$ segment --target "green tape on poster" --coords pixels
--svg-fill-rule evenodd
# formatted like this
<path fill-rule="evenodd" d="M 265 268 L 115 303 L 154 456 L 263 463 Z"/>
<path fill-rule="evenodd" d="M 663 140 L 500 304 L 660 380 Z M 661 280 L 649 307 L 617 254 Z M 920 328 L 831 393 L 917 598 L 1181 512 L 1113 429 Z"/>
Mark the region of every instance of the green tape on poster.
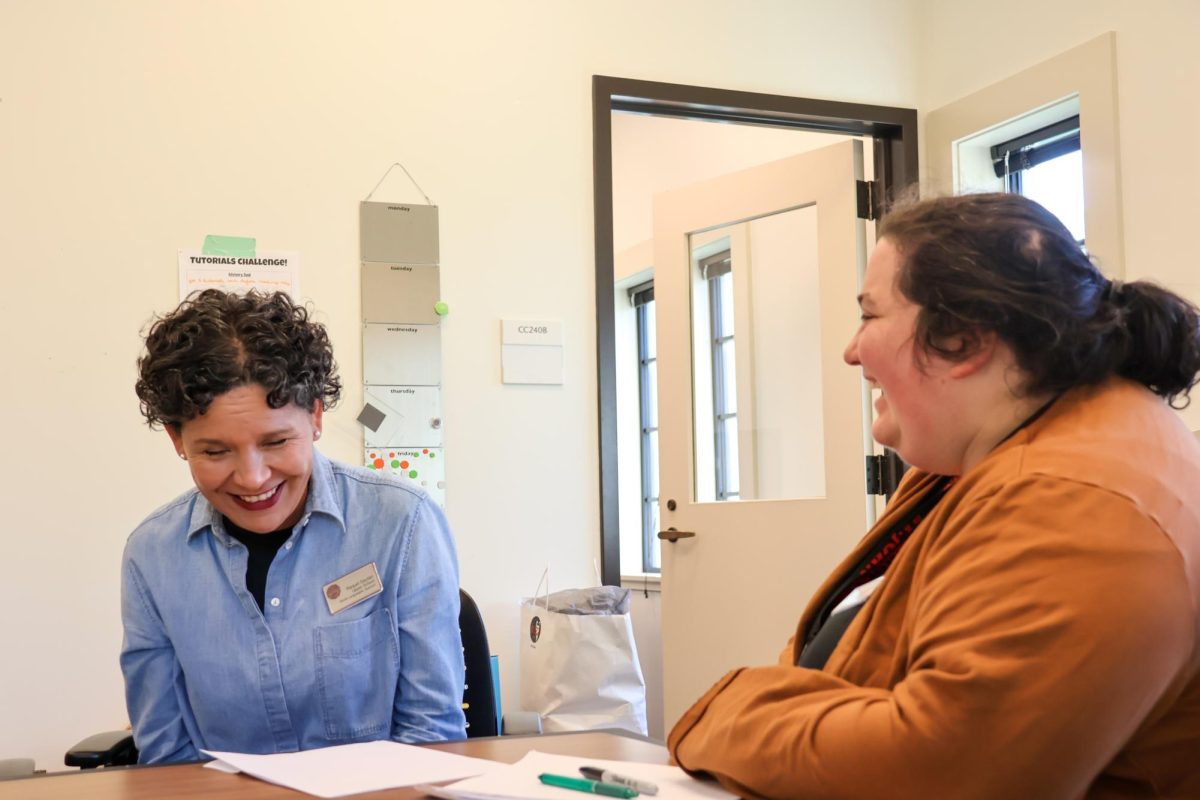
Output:
<path fill-rule="evenodd" d="M 203 255 L 254 258 L 256 251 L 256 239 L 251 237 L 242 237 L 206 235 L 202 250 Z"/>

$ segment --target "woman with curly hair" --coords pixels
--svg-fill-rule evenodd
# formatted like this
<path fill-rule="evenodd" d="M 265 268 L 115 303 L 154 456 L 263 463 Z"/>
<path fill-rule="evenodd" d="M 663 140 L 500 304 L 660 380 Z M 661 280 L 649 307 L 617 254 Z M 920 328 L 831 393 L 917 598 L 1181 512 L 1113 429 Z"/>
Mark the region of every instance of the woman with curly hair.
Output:
<path fill-rule="evenodd" d="M 883 219 L 859 299 L 863 319 L 844 356 L 879 393 L 872 435 L 912 465 L 880 520 L 812 598 L 778 664 L 737 669 L 720 679 L 676 724 L 668 740 L 673 757 L 687 770 L 711 774 L 744 798 L 1200 798 L 1200 445 L 1169 406 L 1184 403 L 1200 372 L 1200 329 L 1195 306 L 1155 284 L 1106 280 L 1062 224 L 1039 205 L 1016 194 L 935 198 L 895 209 Z"/>
<path fill-rule="evenodd" d="M 316 451 L 325 409 L 337 402 L 341 388 L 325 328 L 282 293 L 236 295 L 207 289 L 155 322 L 146 337 L 136 388 L 147 423 L 165 428 L 177 455 L 188 463 L 195 487 L 151 514 L 129 537 L 122 563 L 123 667 L 129 711 L 141 763 L 196 760 L 201 749 L 258 753 L 288 752 L 364 740 L 429 741 L 464 738 L 462 650 L 458 629 L 458 573 L 453 539 L 441 510 L 422 491 L 378 473 L 333 462 Z"/>

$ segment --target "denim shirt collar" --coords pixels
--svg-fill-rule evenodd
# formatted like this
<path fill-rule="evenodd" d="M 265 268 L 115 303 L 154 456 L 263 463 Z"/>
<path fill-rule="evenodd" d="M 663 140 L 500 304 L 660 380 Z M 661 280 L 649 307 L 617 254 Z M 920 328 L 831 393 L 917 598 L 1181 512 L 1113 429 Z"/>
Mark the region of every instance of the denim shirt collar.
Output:
<path fill-rule="evenodd" d="M 340 494 L 334 481 L 330 461 L 314 448 L 312 471 L 301 525 L 313 514 L 324 514 L 337 522 L 339 528 L 344 532 L 345 525 Z M 186 538 L 190 540 L 207 528 L 212 530 L 217 539 L 227 546 L 231 546 L 234 540 L 226 533 L 221 515 L 197 489 L 197 498 L 191 512 Z"/>

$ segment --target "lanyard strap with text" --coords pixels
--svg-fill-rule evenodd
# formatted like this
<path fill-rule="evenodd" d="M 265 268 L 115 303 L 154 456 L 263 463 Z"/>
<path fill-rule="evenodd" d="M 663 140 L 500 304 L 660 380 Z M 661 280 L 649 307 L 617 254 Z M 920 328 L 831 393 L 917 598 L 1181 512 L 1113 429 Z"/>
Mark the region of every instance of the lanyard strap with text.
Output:
<path fill-rule="evenodd" d="M 842 600 L 856 587 L 867 583 L 884 574 L 903 545 L 923 520 L 955 483 L 956 476 L 943 476 L 936 482 L 905 516 L 896 522 L 885 535 L 881 536 L 876 545 L 846 576 L 830 593 L 816 615 L 810 621 L 805 634 L 805 643 L 810 642 Z"/>

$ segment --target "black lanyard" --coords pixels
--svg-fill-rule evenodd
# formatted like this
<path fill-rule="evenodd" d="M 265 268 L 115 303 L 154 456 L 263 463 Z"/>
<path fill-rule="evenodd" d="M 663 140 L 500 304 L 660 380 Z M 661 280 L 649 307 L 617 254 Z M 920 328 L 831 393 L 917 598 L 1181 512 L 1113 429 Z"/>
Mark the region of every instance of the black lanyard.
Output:
<path fill-rule="evenodd" d="M 900 549 L 923 520 L 955 483 L 958 476 L 941 476 L 911 510 L 876 541 L 875 546 L 833 588 L 806 627 L 803 646 L 797 665 L 820 669 L 860 608 L 861 604 L 834 614 L 834 610 L 855 588 L 884 575 Z M 994 445 L 998 446 L 1043 415 L 1057 399 L 1057 394 Z M 822 631 L 832 618 L 836 624 L 831 624 L 828 631 Z M 820 642 L 809 650 L 820 635 Z"/>
<path fill-rule="evenodd" d="M 837 606 L 856 588 L 884 574 L 905 542 L 924 519 L 955 483 L 957 476 L 941 476 L 911 510 L 876 541 L 875 545 L 833 588 L 807 626 L 804 639 L 805 648 L 814 640 Z"/>

